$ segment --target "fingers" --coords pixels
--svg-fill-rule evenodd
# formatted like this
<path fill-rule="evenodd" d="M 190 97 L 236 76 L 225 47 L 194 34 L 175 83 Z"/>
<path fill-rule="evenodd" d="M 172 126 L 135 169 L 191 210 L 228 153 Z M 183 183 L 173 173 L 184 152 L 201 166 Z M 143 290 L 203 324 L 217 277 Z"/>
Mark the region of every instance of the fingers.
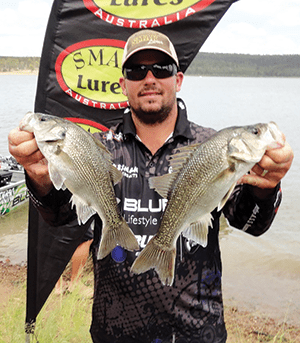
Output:
<path fill-rule="evenodd" d="M 25 131 L 22 131 L 17 128 L 11 131 L 8 136 L 9 148 L 10 153 L 15 157 L 25 157 L 30 155 L 34 153 L 39 150 L 35 139 L 33 134 Z"/>
<path fill-rule="evenodd" d="M 26 141 L 34 138 L 34 137 L 33 133 L 25 131 L 20 130 L 19 128 L 16 128 L 11 130 L 8 137 L 9 143 L 14 145 L 18 145 Z"/>
<path fill-rule="evenodd" d="M 282 148 L 276 149 L 267 150 L 265 156 L 269 156 L 275 163 L 284 163 L 289 161 L 293 159 L 294 154 L 292 149 L 288 142 L 285 142 L 285 144 Z"/>
<path fill-rule="evenodd" d="M 13 157 L 14 156 L 18 163 L 24 166 L 27 171 L 39 174 L 43 174 L 47 172 L 47 164 L 44 157 L 38 148 L 37 143 L 32 133 L 26 131 L 22 131 L 18 128 L 11 130 L 8 137 L 9 147 L 9 151 Z"/>
<path fill-rule="evenodd" d="M 34 188 L 36 192 L 42 196 L 47 194 L 52 188 L 52 183 L 50 179 L 47 162 L 43 155 L 39 149 L 36 141 L 33 134 L 29 132 L 20 130 L 21 129 L 17 128 L 11 131 L 8 136 L 9 150 L 12 156 L 14 156 L 18 163 L 22 165 L 26 171 L 29 178 L 30 178 L 32 187 Z"/>
<path fill-rule="evenodd" d="M 281 148 L 276 149 L 268 150 L 259 162 L 252 168 L 251 173 L 246 175 L 241 178 L 240 182 L 249 184 L 263 189 L 270 188 L 275 188 L 276 186 L 289 170 L 291 166 L 293 159 L 294 155 L 290 145 L 286 142 L 285 146 Z"/>
<path fill-rule="evenodd" d="M 263 157 L 259 163 L 254 166 L 253 171 L 259 175 L 262 176 L 262 175 L 270 179 L 273 177 L 279 182 L 284 176 L 290 168 L 293 160 L 294 155 L 290 145 L 286 142 L 285 146 L 279 149 L 274 149 L 266 151 L 265 155 Z M 267 174 L 263 171 L 267 170 L 268 172 Z"/>

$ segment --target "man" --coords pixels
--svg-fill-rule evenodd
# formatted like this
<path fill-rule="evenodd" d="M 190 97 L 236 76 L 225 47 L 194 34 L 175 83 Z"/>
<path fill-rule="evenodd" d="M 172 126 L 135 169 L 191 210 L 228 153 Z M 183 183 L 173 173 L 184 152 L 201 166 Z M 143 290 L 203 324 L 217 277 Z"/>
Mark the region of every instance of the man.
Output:
<path fill-rule="evenodd" d="M 93 343 L 124 342 L 225 342 L 227 336 L 224 322 L 221 286 L 221 264 L 218 237 L 220 212 L 213 210 L 213 228 L 209 230 L 208 245 L 204 248 L 180 236 L 178 240 L 175 276 L 172 287 L 162 285 L 156 273 L 152 270 L 140 275 L 130 274 L 130 268 L 138 253 L 125 250 L 118 246 L 105 259 L 97 260 L 97 245 L 94 252 L 95 288 L 91 332 Z M 123 121 L 109 132 L 96 135 L 111 152 L 116 166 L 123 171 L 123 180 L 115 187 L 116 197 L 120 199 L 121 212 L 136 236 L 142 249 L 157 231 L 166 202 L 147 184 L 150 176 L 166 174 L 169 168 L 168 158 L 177 148 L 203 141 L 215 131 L 188 122 L 184 102 L 175 96 L 180 89 L 183 79 L 174 47 L 166 36 L 151 30 L 142 30 L 130 37 L 125 47 L 122 65 L 123 77 L 119 78 L 123 93 L 128 97 L 130 108 L 125 111 Z M 232 225 L 240 229 L 247 228 L 247 233 L 258 236 L 270 227 L 281 198 L 280 181 L 290 167 L 293 157 L 292 148 L 287 144 L 282 148 L 268 151 L 248 176 L 244 176 L 224 208 L 223 212 Z M 32 134 L 15 129 L 9 135 L 10 152 L 24 167 L 27 173 L 27 181 L 37 208 L 50 224 L 59 225 L 75 219 L 75 212 L 70 210 L 68 191 L 60 192 L 54 191 L 45 163 Z M 96 215 L 95 242 L 101 239 L 101 222 Z M 255 207 L 259 209 L 255 220 L 247 223 Z M 56 206 L 58 198 L 61 206 Z"/>

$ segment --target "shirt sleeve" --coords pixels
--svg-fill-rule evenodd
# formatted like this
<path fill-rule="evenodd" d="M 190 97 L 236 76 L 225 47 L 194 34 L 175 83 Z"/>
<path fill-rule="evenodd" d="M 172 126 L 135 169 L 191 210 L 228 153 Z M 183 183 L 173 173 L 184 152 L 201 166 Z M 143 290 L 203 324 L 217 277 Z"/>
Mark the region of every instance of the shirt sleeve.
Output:
<path fill-rule="evenodd" d="M 43 197 L 39 197 L 35 192 L 30 182 L 30 179 L 26 176 L 26 183 L 31 201 L 35 207 L 40 213 L 45 221 L 52 226 L 57 226 L 64 225 L 71 222 L 77 218 L 76 211 L 74 208 L 72 210 L 70 201 L 72 194 L 67 190 L 57 190 L 53 187 L 51 191 L 47 195 Z"/>
<path fill-rule="evenodd" d="M 246 232 L 254 236 L 259 236 L 269 229 L 275 217 L 282 199 L 282 194 L 280 185 L 279 183 L 274 190 L 273 194 L 266 199 L 262 200 L 255 197 L 252 191 L 252 186 L 248 185 L 237 185 L 223 209 L 223 212 L 230 225 L 236 228 Z"/>

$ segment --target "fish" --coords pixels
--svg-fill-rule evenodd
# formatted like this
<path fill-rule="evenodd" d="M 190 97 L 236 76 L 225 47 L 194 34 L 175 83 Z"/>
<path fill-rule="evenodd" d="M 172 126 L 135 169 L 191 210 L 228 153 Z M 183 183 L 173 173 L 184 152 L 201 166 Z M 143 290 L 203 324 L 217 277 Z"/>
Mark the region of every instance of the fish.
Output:
<path fill-rule="evenodd" d="M 191 239 L 205 248 L 208 242 L 208 231 L 212 224 L 212 217 L 211 213 L 216 207 L 219 212 L 230 196 L 238 180 L 252 168 L 256 163 L 260 161 L 266 150 L 281 147 L 285 144 L 284 137 L 275 122 L 251 125 L 230 127 L 222 129 L 203 142 L 181 148 L 171 156 L 170 165 L 172 172 L 164 175 L 149 178 L 149 187 L 154 189 L 164 198 L 168 199 L 167 205 L 163 214 L 158 231 L 139 254 L 131 267 L 131 273 L 142 274 L 152 268 L 156 271 L 163 285 L 172 286 L 174 279 L 174 275 L 176 251 L 176 242 L 180 234 L 187 238 Z"/>
<path fill-rule="evenodd" d="M 38 146 L 48 163 L 49 175 L 54 187 L 58 190 L 67 188 L 72 194 L 71 200 L 73 208 L 75 206 L 79 224 L 84 224 L 92 216 L 97 213 L 103 222 L 102 233 L 98 254 L 98 259 L 103 259 L 118 245 L 130 251 L 139 250 L 139 245 L 133 233 L 118 209 L 118 205 L 113 186 L 122 180 L 122 173 L 113 165 L 111 154 L 101 142 L 97 140 L 88 132 L 73 122 L 56 116 L 40 113 L 28 112 L 19 124 L 20 130 L 33 132 Z"/>

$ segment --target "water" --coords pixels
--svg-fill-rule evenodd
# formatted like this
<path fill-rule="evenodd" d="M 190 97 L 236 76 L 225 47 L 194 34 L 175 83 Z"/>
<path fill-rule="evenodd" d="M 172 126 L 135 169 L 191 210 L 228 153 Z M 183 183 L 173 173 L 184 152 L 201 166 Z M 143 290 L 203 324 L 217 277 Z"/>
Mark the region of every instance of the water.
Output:
<path fill-rule="evenodd" d="M 300 182 L 298 176 L 300 168 L 300 150 L 299 137 L 300 118 L 299 114 L 300 102 L 300 79 L 262 78 L 223 78 L 201 77 L 186 77 L 182 90 L 179 94 L 186 102 L 190 119 L 202 125 L 220 129 L 227 126 L 252 124 L 258 122 L 275 121 L 286 136 L 289 143 L 293 148 L 295 155 L 292 167 L 282 182 L 283 194 L 283 201 L 270 230 L 260 237 L 254 237 L 233 229 L 230 235 L 221 240 L 221 245 L 223 265 L 223 284 L 225 303 L 232 304 L 238 304 L 238 307 L 269 314 L 283 320 L 299 324 L 300 312 L 300 210 L 299 202 L 300 194 Z"/>
<path fill-rule="evenodd" d="M 22 264 L 26 263 L 27 255 L 27 246 L 28 206 L 28 202 L 24 204 L 17 209 L 4 216 L 0 216 L 0 261 L 7 261 L 8 258 L 11 264 Z"/>
<path fill-rule="evenodd" d="M 8 150 L 7 137 L 10 130 L 18 126 L 19 122 L 28 111 L 33 111 L 37 80 L 37 76 L 33 75 L 0 75 L 0 113 L 1 117 L 0 128 L 0 155 L 6 156 L 9 154 Z"/>
<path fill-rule="evenodd" d="M 190 119 L 202 125 L 220 129 L 227 126 L 252 124 L 258 122 L 275 121 L 286 136 L 295 153 L 293 166 L 282 182 L 283 194 L 283 201 L 276 218 L 270 230 L 261 237 L 256 238 L 233 229 L 230 234 L 221 240 L 223 267 L 223 283 L 225 303 L 232 304 L 263 313 L 269 314 L 291 322 L 299 323 L 300 311 L 300 210 L 298 202 L 300 193 L 300 181 L 296 174 L 300 169 L 300 147 L 298 138 L 300 98 L 300 79 L 268 78 L 239 78 L 189 77 L 184 78 L 183 88 L 179 94 L 186 102 Z M 0 75 L 0 112 L 1 116 L 0 133 L 0 155 L 8 155 L 7 136 L 9 131 L 17 125 L 26 112 L 33 109 L 37 77 L 21 75 Z M 19 212 L 13 212 L 5 218 L 0 218 L 0 261 L 8 258 L 16 264 L 26 260 L 26 248 L 27 208 Z"/>
<path fill-rule="evenodd" d="M 37 76 L 31 75 L 0 75 L 0 127 L 0 155 L 5 156 L 9 156 L 7 139 L 9 131 L 18 126 L 19 122 L 28 111 L 33 111 L 37 80 Z M 22 264 L 26 262 L 27 256 L 27 242 L 28 204 L 26 204 L 7 215 L 0 217 L 0 261 L 6 261 L 8 258 L 12 264 Z"/>

